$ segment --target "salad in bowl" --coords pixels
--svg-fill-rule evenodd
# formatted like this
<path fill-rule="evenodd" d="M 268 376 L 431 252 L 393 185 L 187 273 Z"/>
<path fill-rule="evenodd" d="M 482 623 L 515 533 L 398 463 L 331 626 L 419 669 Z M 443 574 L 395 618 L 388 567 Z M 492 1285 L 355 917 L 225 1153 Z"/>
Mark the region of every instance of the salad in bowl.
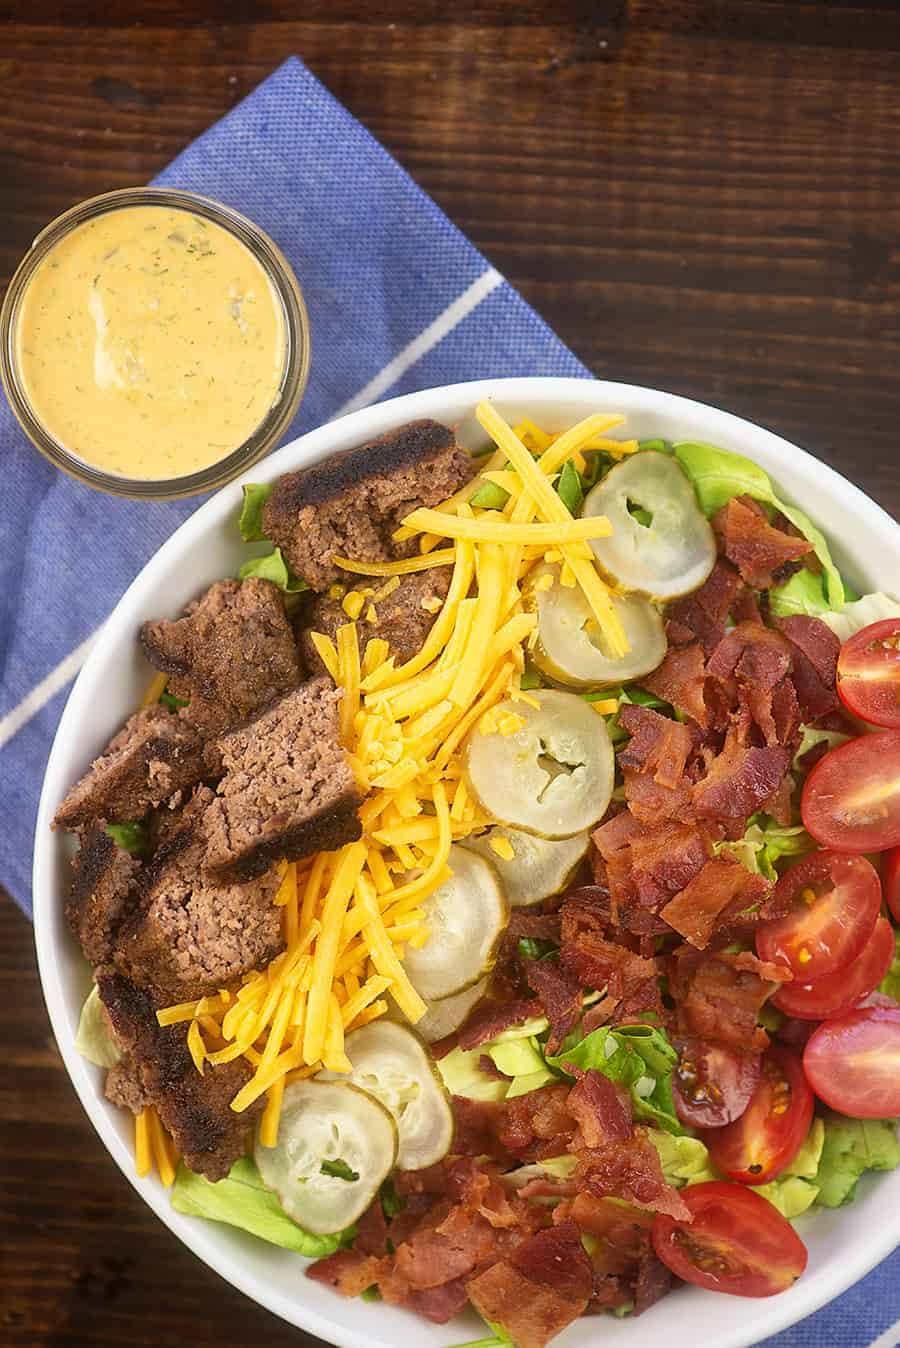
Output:
<path fill-rule="evenodd" d="M 244 489 L 231 514 L 245 556 L 172 615 L 146 617 L 130 631 L 148 665 L 144 698 L 84 774 L 51 802 L 54 828 L 72 839 L 65 919 L 93 973 L 74 1045 L 103 1075 L 105 1096 L 133 1122 L 137 1174 L 156 1173 L 176 1214 L 237 1227 L 294 1260 L 317 1293 L 361 1300 L 371 1317 L 401 1309 L 442 1327 L 469 1306 L 487 1323 L 478 1341 L 540 1348 L 584 1316 L 604 1315 L 620 1330 L 683 1285 L 749 1299 L 787 1294 L 807 1268 L 806 1232 L 852 1198 L 864 1172 L 898 1166 L 900 1011 L 900 601 L 882 590 L 859 595 L 836 564 L 827 536 L 754 461 L 728 447 L 662 433 L 633 435 L 607 396 L 570 423 L 503 416 L 488 398 L 474 406 L 479 436 L 426 416 Z"/>

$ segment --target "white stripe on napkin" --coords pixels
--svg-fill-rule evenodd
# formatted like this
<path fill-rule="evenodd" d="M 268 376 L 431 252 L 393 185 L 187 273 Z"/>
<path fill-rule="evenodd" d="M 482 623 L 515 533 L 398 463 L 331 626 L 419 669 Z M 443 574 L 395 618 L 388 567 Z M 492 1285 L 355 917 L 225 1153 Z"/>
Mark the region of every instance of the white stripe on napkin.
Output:
<path fill-rule="evenodd" d="M 432 349 L 502 283 L 504 278 L 493 268 L 489 268 L 474 282 L 352 398 L 339 408 L 332 419 L 336 419 L 372 403 L 391 387 L 407 370 Z"/>
<path fill-rule="evenodd" d="M 900 1345 L 900 1320 L 869 1345 L 869 1348 L 898 1348 Z"/>
<path fill-rule="evenodd" d="M 334 414 L 334 419 L 367 405 L 384 393 L 400 376 L 433 348 L 503 282 L 503 276 L 493 268 L 489 268 L 474 282 L 351 399 Z M 51 700 L 78 673 L 99 633 L 99 629 L 66 657 L 29 692 L 23 700 L 0 720 L 0 749 Z"/>
<path fill-rule="evenodd" d="M 30 691 L 23 700 L 0 720 L 0 749 L 59 692 L 75 676 L 85 660 L 101 629 L 99 628 L 71 652 Z"/>

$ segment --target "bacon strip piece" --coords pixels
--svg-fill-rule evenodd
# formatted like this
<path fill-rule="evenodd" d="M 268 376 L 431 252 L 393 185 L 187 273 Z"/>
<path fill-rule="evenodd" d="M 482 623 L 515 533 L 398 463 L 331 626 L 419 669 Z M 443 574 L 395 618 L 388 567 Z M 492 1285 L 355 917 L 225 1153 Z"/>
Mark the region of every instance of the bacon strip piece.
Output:
<path fill-rule="evenodd" d="M 557 962 L 546 960 L 529 960 L 524 962 L 525 975 L 529 985 L 536 994 L 550 1023 L 550 1032 L 547 1042 L 547 1052 L 553 1055 L 558 1053 L 563 1042 L 578 1021 L 582 1006 L 581 988 L 577 979 Z"/>
<path fill-rule="evenodd" d="M 762 1052 L 769 1044 L 768 1034 L 757 1024 L 760 1008 L 782 982 L 781 972 L 775 966 L 763 964 L 751 956 L 703 955 L 686 947 L 674 954 L 670 961 L 670 985 L 677 1005 L 676 1022 L 680 1032 L 723 1044 L 740 1052 Z"/>
<path fill-rule="evenodd" d="M 709 725 L 709 710 L 706 703 L 704 688 L 706 671 L 704 650 L 699 641 L 691 641 L 682 645 L 671 644 L 663 661 L 655 672 L 643 679 L 642 686 L 692 719 L 704 729 Z M 717 627 L 710 635 L 718 634 Z"/>
<path fill-rule="evenodd" d="M 793 658 L 793 680 L 804 720 L 814 720 L 838 710 L 840 705 L 836 690 L 837 661 L 840 650 L 840 640 L 820 619 L 803 615 L 775 619 L 778 629 L 790 642 Z"/>
<path fill-rule="evenodd" d="M 704 867 L 676 897 L 660 910 L 660 916 L 692 945 L 699 949 L 705 949 L 715 928 L 718 916 L 737 899 L 743 908 L 749 908 L 763 900 L 771 888 L 763 876 L 752 874 L 737 861 L 724 857 L 714 857 L 707 861 Z"/>
<path fill-rule="evenodd" d="M 585 1146 L 594 1149 L 629 1140 L 633 1131 L 633 1121 L 631 1101 L 624 1089 L 596 1070 L 578 1073 L 578 1080 L 569 1093 L 567 1108 L 577 1121 Z"/>
<path fill-rule="evenodd" d="M 722 637 L 727 619 L 744 588 L 740 576 L 730 563 L 720 558 L 705 582 L 697 591 L 671 605 L 668 610 L 670 643 L 680 645 L 698 638 L 706 653 L 710 654 Z M 650 687 L 649 681 L 643 680 L 643 686 Z M 651 688 L 662 698 L 662 692 Z"/>
<path fill-rule="evenodd" d="M 693 789 L 692 806 L 694 814 L 702 818 L 721 821 L 744 820 L 762 806 L 778 788 L 790 764 L 790 751 L 780 747 L 744 747 L 739 742 L 739 733 L 732 733 L 727 737 L 724 748 L 711 763 L 705 777 L 698 782 Z"/>
<path fill-rule="evenodd" d="M 788 535 L 770 524 L 762 507 L 748 495 L 733 498 L 715 514 L 712 522 L 725 555 L 738 569 L 744 581 L 755 589 L 769 589 L 776 583 L 775 572 L 787 562 L 798 561 L 813 551 L 813 545 L 805 539 Z"/>
<path fill-rule="evenodd" d="M 469 1298 L 485 1319 L 500 1325 L 520 1348 L 540 1348 L 585 1311 L 593 1288 L 593 1272 L 590 1261 L 581 1243 L 578 1227 L 571 1220 L 539 1232 L 517 1247 L 507 1260 L 501 1260 L 468 1283 Z"/>
<path fill-rule="evenodd" d="M 541 1009 L 534 999 L 525 999 L 503 1002 L 487 999 L 478 1003 L 457 1033 L 456 1041 L 459 1047 L 466 1050 L 471 1050 L 495 1038 L 502 1032 L 539 1014 Z"/>

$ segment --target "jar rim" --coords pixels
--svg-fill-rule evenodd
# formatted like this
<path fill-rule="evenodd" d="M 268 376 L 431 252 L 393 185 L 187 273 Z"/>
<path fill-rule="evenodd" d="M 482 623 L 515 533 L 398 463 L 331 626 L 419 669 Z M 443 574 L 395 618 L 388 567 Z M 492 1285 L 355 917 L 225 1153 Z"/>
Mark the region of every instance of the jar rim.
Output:
<path fill-rule="evenodd" d="M 146 499 L 169 499 L 207 492 L 226 484 L 275 448 L 294 418 L 308 379 L 310 352 L 309 322 L 302 291 L 293 270 L 278 246 L 256 223 L 233 208 L 208 197 L 182 189 L 152 186 L 121 188 L 91 197 L 63 211 L 39 232 L 13 274 L 0 309 L 0 380 L 15 416 L 33 445 L 56 467 L 86 485 L 113 495 Z M 120 209 L 147 205 L 187 210 L 222 227 L 247 248 L 266 273 L 279 300 L 284 318 L 285 358 L 277 399 L 247 440 L 219 460 L 196 472 L 163 479 L 133 478 L 107 472 L 77 457 L 48 432 L 30 405 L 18 367 L 15 338 L 21 301 L 38 267 L 60 241 L 88 221 Z"/>

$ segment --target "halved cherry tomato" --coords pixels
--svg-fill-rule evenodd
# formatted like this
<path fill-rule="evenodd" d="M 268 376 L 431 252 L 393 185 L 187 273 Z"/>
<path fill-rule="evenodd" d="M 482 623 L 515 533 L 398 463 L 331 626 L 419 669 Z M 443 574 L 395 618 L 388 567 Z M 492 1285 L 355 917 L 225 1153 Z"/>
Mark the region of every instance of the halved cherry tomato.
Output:
<path fill-rule="evenodd" d="M 810 983 L 850 963 L 861 951 L 872 933 L 881 905 L 881 886 L 878 873 L 868 860 L 860 856 L 845 856 L 834 852 L 818 851 L 805 857 L 783 874 L 775 888 L 772 904 L 787 915 L 759 924 L 756 935 L 757 952 L 762 960 L 787 963 L 796 979 Z"/>
<path fill-rule="evenodd" d="M 679 1057 L 672 1079 L 673 1096 L 677 1115 L 683 1123 L 696 1128 L 714 1129 L 729 1124 L 743 1113 L 756 1089 L 760 1076 L 760 1059 L 758 1054 L 741 1054 L 725 1047 L 695 1038 L 677 1041 Z"/>
<path fill-rule="evenodd" d="M 772 999 L 773 1004 L 781 1011 L 790 1016 L 808 1020 L 822 1020 L 827 1017 L 841 1015 L 854 1007 L 877 987 L 889 970 L 895 951 L 894 931 L 885 917 L 879 917 L 867 945 L 852 963 L 809 984 L 794 982 L 781 985 Z"/>
<path fill-rule="evenodd" d="M 855 1010 L 840 1018 L 828 1021 L 817 1029 L 811 1037 L 804 1052 L 803 1062 L 807 1077 L 816 1095 L 832 1108 L 848 1116 L 859 1118 L 892 1118 L 900 1114 L 900 1006 L 886 1007 L 878 1005 Z"/>
<path fill-rule="evenodd" d="M 884 731 L 856 738 L 831 750 L 816 764 L 806 779 L 801 798 L 801 811 L 803 822 L 809 833 L 823 846 L 842 853 L 861 853 L 879 851 L 900 845 L 900 731 Z"/>
<path fill-rule="evenodd" d="M 869 625 L 850 637 L 841 648 L 837 669 L 837 692 L 842 702 L 851 712 L 872 724 L 889 728 L 900 728 L 900 619 L 890 618 Z"/>
<path fill-rule="evenodd" d="M 678 1278 L 706 1289 L 746 1297 L 765 1297 L 787 1290 L 804 1271 L 808 1257 L 806 1247 L 784 1217 L 765 1198 L 740 1185 L 722 1181 L 711 1181 L 687 1187 L 680 1194 L 693 1218 L 687 1223 L 657 1212 L 651 1235 L 657 1256 Z"/>
<path fill-rule="evenodd" d="M 895 847 L 883 857 L 882 878 L 884 897 L 892 916 L 896 922 L 900 923 L 900 847 Z"/>
<path fill-rule="evenodd" d="M 801 1058 L 783 1047 L 773 1046 L 762 1056 L 760 1080 L 751 1100 L 740 1118 L 724 1127 L 700 1132 L 715 1166 L 732 1180 L 751 1185 L 767 1183 L 783 1171 L 799 1150 L 807 1135 L 813 1114 L 814 1098 L 804 1075 Z"/>

